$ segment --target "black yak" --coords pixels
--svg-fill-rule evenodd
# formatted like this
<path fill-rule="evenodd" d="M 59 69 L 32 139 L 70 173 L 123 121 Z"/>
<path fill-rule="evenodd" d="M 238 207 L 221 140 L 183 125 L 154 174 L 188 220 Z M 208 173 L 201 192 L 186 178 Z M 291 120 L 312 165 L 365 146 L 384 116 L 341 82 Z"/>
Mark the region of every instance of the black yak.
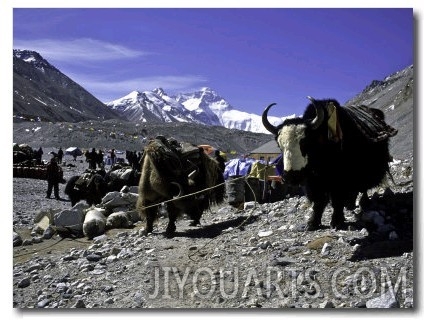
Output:
<path fill-rule="evenodd" d="M 352 203 L 359 193 L 364 193 L 369 189 L 379 185 L 389 171 L 389 163 L 391 159 L 388 148 L 389 138 L 395 135 L 398 131 L 385 123 L 383 111 L 363 106 L 341 107 L 335 99 L 318 100 L 308 97 L 311 102 L 307 107 L 302 117 L 287 119 L 279 126 L 274 126 L 267 120 L 267 113 L 274 104 L 269 105 L 262 114 L 262 122 L 266 129 L 275 135 L 276 140 L 283 153 L 284 169 L 283 179 L 288 183 L 304 185 L 307 197 L 313 204 L 313 213 L 307 224 L 307 230 L 315 230 L 321 227 L 321 219 L 324 210 L 330 199 L 333 208 L 333 212 L 330 226 L 337 229 L 345 228 L 344 207 Z"/>
<path fill-rule="evenodd" d="M 146 222 L 145 232 L 147 234 L 153 231 L 153 224 L 157 216 L 158 204 L 165 202 L 169 220 L 166 230 L 166 237 L 174 236 L 176 228 L 175 223 L 177 216 L 181 213 L 187 213 L 193 221 L 192 225 L 198 225 L 202 214 L 213 204 L 222 203 L 225 191 L 223 174 L 220 170 L 217 162 L 206 154 L 203 149 L 186 143 L 179 144 L 175 139 L 168 140 L 164 137 L 159 136 L 146 146 L 143 153 L 141 175 L 139 185 L 139 198 L 137 202 L 137 208 L 142 220 Z"/>
<path fill-rule="evenodd" d="M 101 203 L 103 197 L 107 194 L 108 190 L 108 185 L 105 180 L 103 172 L 97 172 L 93 170 L 89 170 L 80 176 L 73 176 L 67 181 L 64 192 L 68 196 L 71 201 L 71 205 L 73 206 L 77 203 L 82 200 L 86 201 L 88 205 L 95 205 Z"/>

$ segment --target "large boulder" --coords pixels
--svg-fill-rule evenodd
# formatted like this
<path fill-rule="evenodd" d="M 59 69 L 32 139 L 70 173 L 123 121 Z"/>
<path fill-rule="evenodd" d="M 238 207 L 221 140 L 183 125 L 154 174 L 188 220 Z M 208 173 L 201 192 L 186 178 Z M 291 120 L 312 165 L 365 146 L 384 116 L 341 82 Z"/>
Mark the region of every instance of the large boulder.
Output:
<path fill-rule="evenodd" d="M 54 226 L 55 226 L 60 229 L 70 230 L 72 231 L 81 232 L 82 230 L 82 225 L 84 220 L 84 216 L 83 212 L 79 210 L 69 209 L 65 209 L 60 212 L 54 216 Z"/>

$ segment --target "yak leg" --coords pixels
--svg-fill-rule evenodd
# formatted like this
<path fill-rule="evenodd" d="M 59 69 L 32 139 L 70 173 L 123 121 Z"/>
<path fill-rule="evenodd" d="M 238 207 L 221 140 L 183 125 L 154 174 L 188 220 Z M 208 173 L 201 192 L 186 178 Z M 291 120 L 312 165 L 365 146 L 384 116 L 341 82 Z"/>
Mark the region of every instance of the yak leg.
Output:
<path fill-rule="evenodd" d="M 365 192 L 362 192 L 362 195 L 359 201 L 359 205 L 362 210 L 365 210 L 369 208 L 371 204 L 371 201 L 368 196 L 367 191 L 363 191 Z"/>
<path fill-rule="evenodd" d="M 342 194 L 332 194 L 332 203 L 333 211 L 332 218 L 330 223 L 330 227 L 335 229 L 338 230 L 343 229 L 346 227 L 344 215 L 344 198 Z"/>
<path fill-rule="evenodd" d="M 325 209 L 325 208 L 329 201 L 329 194 L 322 191 L 324 186 L 321 181 L 316 181 L 312 178 L 309 185 L 305 189 L 307 197 L 313 204 L 313 211 L 312 215 L 307 222 L 306 231 L 313 231 L 321 228 L 322 227 L 321 223 L 322 215 Z"/>
<path fill-rule="evenodd" d="M 74 190 L 73 189 L 69 195 L 69 197 L 71 201 L 71 206 L 74 207 L 76 203 L 77 204 L 81 199 L 81 196 L 79 191 Z"/>
<path fill-rule="evenodd" d="M 199 206 L 197 206 L 192 208 L 189 215 L 192 220 L 192 222 L 188 225 L 192 226 L 196 226 L 200 224 L 200 220 L 203 212 Z"/>
<path fill-rule="evenodd" d="M 169 237 L 173 237 L 176 229 L 176 225 L 175 224 L 177 217 L 177 212 L 176 208 L 172 203 L 168 203 L 167 206 L 168 215 L 169 221 L 166 230 L 166 236 Z"/>
<path fill-rule="evenodd" d="M 308 221 L 306 227 L 306 231 L 313 231 L 321 228 L 321 223 L 322 215 L 326 206 L 328 202 L 328 198 L 327 196 L 323 194 L 313 200 L 313 211 L 312 215 Z"/>
<path fill-rule="evenodd" d="M 347 210 L 354 210 L 356 207 L 356 201 L 358 193 L 359 192 L 354 191 L 352 192 L 347 192 L 347 198 L 346 196 L 345 206 Z"/>
<path fill-rule="evenodd" d="M 156 207 L 153 207 L 145 209 L 146 224 L 145 233 L 147 234 L 152 232 L 153 230 L 153 224 L 156 219 L 157 215 L 158 208 Z"/>
<path fill-rule="evenodd" d="M 201 216 L 202 216 L 202 212 L 196 212 L 192 214 L 191 215 L 192 221 L 189 225 L 192 227 L 195 227 L 200 224 Z"/>
<path fill-rule="evenodd" d="M 314 202 L 312 215 L 307 222 L 306 231 L 313 231 L 317 230 L 321 228 L 321 221 L 323 212 L 326 206 L 326 202 Z"/>

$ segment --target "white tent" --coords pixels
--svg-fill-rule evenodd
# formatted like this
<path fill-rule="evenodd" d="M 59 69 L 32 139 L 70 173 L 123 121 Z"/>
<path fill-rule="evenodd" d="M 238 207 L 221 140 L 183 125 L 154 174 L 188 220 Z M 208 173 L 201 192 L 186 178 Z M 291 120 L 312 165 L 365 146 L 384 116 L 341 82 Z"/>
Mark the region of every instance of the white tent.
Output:
<path fill-rule="evenodd" d="M 81 150 L 77 147 L 70 147 L 66 149 L 65 152 L 66 155 L 79 156 L 81 156 L 83 154 Z"/>

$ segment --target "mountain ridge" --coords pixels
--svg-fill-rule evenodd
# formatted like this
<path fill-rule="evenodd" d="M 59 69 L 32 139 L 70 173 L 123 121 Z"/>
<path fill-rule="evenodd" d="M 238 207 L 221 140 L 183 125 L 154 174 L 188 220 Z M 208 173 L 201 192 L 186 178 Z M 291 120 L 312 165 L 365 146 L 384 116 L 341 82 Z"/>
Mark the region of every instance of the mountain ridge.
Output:
<path fill-rule="evenodd" d="M 75 122 L 88 120 L 121 119 L 125 119 L 122 115 L 117 113 L 109 108 L 81 86 L 68 77 L 42 57 L 39 53 L 29 50 L 19 50 L 15 49 L 13 52 L 13 111 L 14 121 L 24 121 L 28 120 L 39 121 L 58 121 Z"/>
<path fill-rule="evenodd" d="M 78 84 L 62 73 L 36 52 L 29 50 L 14 50 L 13 109 L 14 122 L 32 121 L 41 122 L 62 122 L 75 123 L 79 122 L 117 120 L 130 126 L 154 124 L 158 126 L 171 123 L 173 128 L 180 130 L 179 124 L 189 123 L 188 130 L 193 130 L 192 135 L 198 135 L 203 126 L 221 127 L 251 132 L 264 133 L 263 139 L 271 140 L 271 135 L 262 127 L 261 116 L 237 110 L 225 99 L 209 87 L 190 93 L 181 93 L 170 96 L 161 88 L 143 92 L 133 91 L 126 96 L 105 104 L 100 101 Z M 398 134 L 391 139 L 390 146 L 393 155 L 404 158 L 413 154 L 414 120 L 414 66 L 411 65 L 380 80 L 373 80 L 358 94 L 344 104 L 345 106 L 362 104 L 382 110 L 388 123 L 399 130 Z M 284 118 L 269 117 L 275 125 Z M 196 129 L 190 129 L 196 124 Z"/>
<path fill-rule="evenodd" d="M 215 91 L 208 87 L 203 87 L 201 90 L 188 93 L 181 93 L 171 96 L 167 95 L 162 88 L 157 88 L 151 91 L 144 91 L 142 92 L 134 91 L 123 97 L 106 103 L 107 106 L 118 112 L 122 111 L 128 120 L 136 122 L 147 122 L 156 118 L 158 121 L 171 122 L 189 122 L 229 128 L 254 132 L 268 133 L 262 124 L 261 115 L 244 112 L 236 109 L 227 101 Z M 284 118 L 272 117 L 268 119 L 274 124 L 278 124 L 282 122 Z"/>

